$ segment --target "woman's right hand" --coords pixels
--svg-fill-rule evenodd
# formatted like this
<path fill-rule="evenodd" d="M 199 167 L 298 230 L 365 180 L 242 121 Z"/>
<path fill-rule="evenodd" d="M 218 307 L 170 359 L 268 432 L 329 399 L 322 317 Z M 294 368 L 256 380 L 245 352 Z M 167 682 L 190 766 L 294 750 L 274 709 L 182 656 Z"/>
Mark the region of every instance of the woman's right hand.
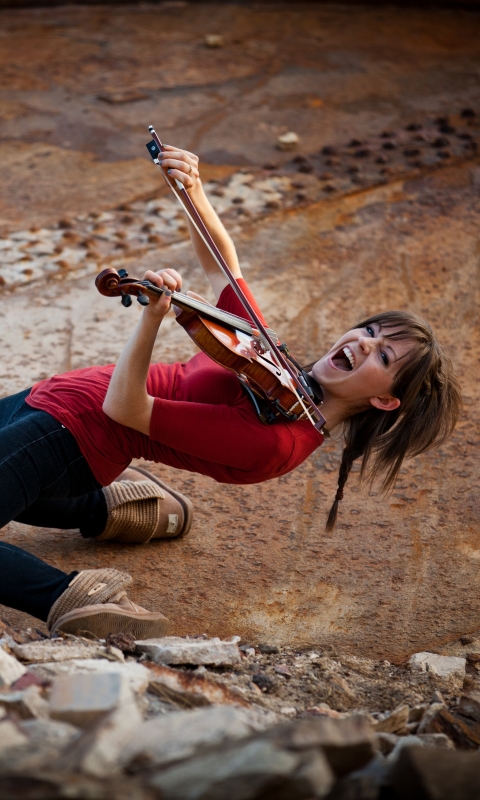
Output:
<path fill-rule="evenodd" d="M 199 178 L 199 158 L 194 154 L 169 145 L 164 145 L 164 152 L 159 153 L 158 158 L 162 168 L 171 177 L 179 181 L 189 190 L 193 189 Z"/>

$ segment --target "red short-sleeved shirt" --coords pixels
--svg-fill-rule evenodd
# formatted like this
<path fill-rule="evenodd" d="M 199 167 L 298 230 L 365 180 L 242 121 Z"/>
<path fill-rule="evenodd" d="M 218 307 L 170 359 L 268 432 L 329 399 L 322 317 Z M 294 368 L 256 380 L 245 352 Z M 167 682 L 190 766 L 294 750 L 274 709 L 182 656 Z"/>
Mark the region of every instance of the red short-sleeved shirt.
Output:
<path fill-rule="evenodd" d="M 73 434 L 95 477 L 103 486 L 111 483 L 134 458 L 141 458 L 210 476 L 219 482 L 244 484 L 261 482 L 288 473 L 305 460 L 323 441 L 323 436 L 307 421 L 280 421 L 272 425 L 264 425 L 258 418 L 236 375 L 215 363 L 202 352 L 185 363 L 151 364 L 147 384 L 148 393 L 155 398 L 149 436 L 114 421 L 103 412 L 102 407 L 114 365 L 92 367 L 57 375 L 34 386 L 27 400 L 30 406 L 49 412 Z M 247 314 L 229 285 L 222 293 L 217 307 L 245 318 Z M 242 278 L 239 283 L 256 309 L 256 304 L 245 282 Z"/>

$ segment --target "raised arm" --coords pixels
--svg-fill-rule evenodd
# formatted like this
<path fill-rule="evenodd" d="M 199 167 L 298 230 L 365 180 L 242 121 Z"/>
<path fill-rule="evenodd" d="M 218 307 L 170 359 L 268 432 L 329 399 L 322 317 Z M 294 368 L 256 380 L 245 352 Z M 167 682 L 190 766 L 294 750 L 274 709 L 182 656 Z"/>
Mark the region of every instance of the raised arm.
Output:
<path fill-rule="evenodd" d="M 199 159 L 195 154 L 164 144 L 165 153 L 158 155 L 163 168 L 172 177 L 180 181 L 187 189 L 194 203 L 214 241 L 228 265 L 235 278 L 242 277 L 234 244 L 221 221 L 210 203 L 204 191 L 199 175 Z M 228 282 L 194 227 L 188 219 L 190 234 L 195 252 L 218 300 Z"/>
<path fill-rule="evenodd" d="M 147 271 L 143 278 L 161 287 L 166 286 L 169 290 L 157 299 L 150 297 L 150 303 L 144 309 L 139 322 L 121 354 L 113 373 L 103 405 L 104 413 L 117 422 L 149 435 L 154 398 L 147 393 L 147 381 L 153 348 L 162 321 L 170 307 L 171 291 L 181 290 L 181 276 L 174 269 L 168 269 L 158 273 Z"/>

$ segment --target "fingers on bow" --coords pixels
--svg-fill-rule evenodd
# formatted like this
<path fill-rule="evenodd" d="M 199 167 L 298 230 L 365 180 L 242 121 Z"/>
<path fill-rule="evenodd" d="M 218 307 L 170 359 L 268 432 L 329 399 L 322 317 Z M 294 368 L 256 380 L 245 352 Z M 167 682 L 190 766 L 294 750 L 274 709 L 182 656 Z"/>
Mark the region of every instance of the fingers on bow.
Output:
<path fill-rule="evenodd" d="M 163 169 L 172 177 L 178 180 L 187 188 L 191 188 L 195 183 L 199 175 L 198 165 L 199 161 L 198 157 L 194 154 L 187 151 L 178 150 L 168 145 L 164 145 L 164 151 L 159 156 L 159 160 Z"/>

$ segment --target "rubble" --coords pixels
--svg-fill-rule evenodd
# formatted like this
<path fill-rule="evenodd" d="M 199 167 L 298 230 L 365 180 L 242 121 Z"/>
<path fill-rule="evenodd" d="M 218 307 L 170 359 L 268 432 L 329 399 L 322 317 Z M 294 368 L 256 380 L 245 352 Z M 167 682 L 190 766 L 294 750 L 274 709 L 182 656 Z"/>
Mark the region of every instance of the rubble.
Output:
<path fill-rule="evenodd" d="M 212 797 L 237 798 L 259 797 L 274 789 L 276 797 L 294 800 L 298 798 L 325 797 L 334 782 L 330 769 L 321 753 L 314 753 L 303 756 L 284 751 L 269 742 L 251 742 L 193 760 L 186 765 L 170 768 L 150 779 L 150 785 L 161 791 L 161 796 L 167 800 L 207 800 Z"/>
<path fill-rule="evenodd" d="M 210 749 L 231 740 L 241 739 L 251 735 L 255 729 L 255 724 L 250 724 L 248 713 L 243 710 L 229 707 L 219 707 L 206 709 L 178 712 L 173 715 L 153 718 L 144 723 L 137 729 L 134 740 L 128 744 L 121 758 L 129 768 L 135 770 L 145 767 L 163 767 L 196 755 L 198 751 Z"/>
<path fill-rule="evenodd" d="M 48 704 L 42 696 L 39 686 L 29 686 L 28 688 L 19 691 L 4 693 L 0 693 L 0 704 L 7 714 L 14 712 L 22 719 L 41 718 L 48 716 Z"/>
<path fill-rule="evenodd" d="M 141 664 L 131 662 L 122 664 L 103 660 L 81 659 L 73 659 L 69 661 L 40 663 L 30 666 L 30 670 L 39 677 L 48 680 L 52 680 L 56 677 L 74 672 L 78 673 L 117 674 L 124 676 L 134 693 L 142 694 L 146 691 L 149 681 L 149 670 Z"/>
<path fill-rule="evenodd" d="M 285 151 L 295 150 L 299 142 L 299 137 L 295 132 L 291 131 L 285 133 L 278 136 L 276 144 L 278 149 Z"/>
<path fill-rule="evenodd" d="M 267 644 L 253 645 L 235 636 L 225 641 L 215 637 L 177 637 L 140 641 L 122 635 L 95 642 L 69 636 L 52 640 L 2 626 L 4 686 L 0 688 L 0 794 L 27 792 L 28 798 L 90 796 L 107 800 L 122 796 L 150 800 L 160 796 L 165 800 L 233 800 L 315 798 L 377 800 L 385 786 L 395 800 L 410 800 L 409 788 L 424 776 L 433 800 L 437 798 L 432 766 L 443 759 L 472 754 L 480 748 L 480 676 L 470 650 L 464 657 L 417 654 L 406 664 L 395 664 L 322 650 L 299 651 Z M 452 643 L 444 648 L 452 652 L 478 645 Z M 406 764 L 406 778 L 399 776 L 398 764 Z M 458 761 L 470 771 L 471 761 Z"/>
<path fill-rule="evenodd" d="M 50 716 L 54 719 L 70 723 L 80 727 L 85 727 L 106 714 L 131 702 L 131 692 L 125 677 L 117 672 L 101 674 L 92 673 L 67 675 L 54 680 L 51 688 L 49 700 L 49 708 Z"/>
<path fill-rule="evenodd" d="M 409 662 L 411 669 L 427 672 L 445 678 L 451 678 L 462 683 L 465 677 L 466 663 L 466 659 L 453 656 L 444 656 L 426 652 L 412 654 Z"/>
<path fill-rule="evenodd" d="M 217 638 L 207 640 L 201 639 L 187 639 L 171 636 L 160 639 L 137 641 L 136 645 L 139 652 L 144 653 L 155 663 L 171 665 L 189 664 L 193 665 L 230 666 L 240 663 L 241 655 L 238 645 L 239 638 L 235 637 L 229 641 L 222 641 Z"/>
<path fill-rule="evenodd" d="M 92 643 L 81 641 L 76 642 L 67 640 L 59 639 L 40 641 L 18 644 L 9 637 L 6 638 L 10 651 L 21 661 L 27 663 L 42 663 L 68 661 L 74 659 L 90 659 L 100 657 L 107 657 L 107 652 L 105 647 Z"/>
<path fill-rule="evenodd" d="M 230 689 L 224 685 L 201 675 L 196 675 L 195 673 L 176 670 L 164 665 L 149 664 L 150 674 L 149 690 L 156 693 L 163 699 L 176 705 L 181 708 L 187 708 L 215 704 L 231 704 L 243 706 L 250 706 L 238 689 Z"/>
<path fill-rule="evenodd" d="M 141 725 L 142 719 L 141 714 L 132 694 L 127 701 L 89 728 L 65 750 L 57 762 L 56 767 L 59 771 L 68 772 L 80 772 L 101 778 L 113 775 L 121 770 L 121 755 L 124 749 L 136 734 L 136 729 Z"/>
<path fill-rule="evenodd" d="M 480 794 L 480 753 L 471 753 L 452 752 L 443 750 L 439 751 L 434 748 L 424 748 L 410 747 L 402 750 L 392 772 L 392 784 L 400 800 L 408 800 L 415 797 L 421 797 L 427 800 L 476 800 Z"/>
<path fill-rule="evenodd" d="M 22 676 L 28 670 L 21 664 L 0 645 L 0 687 L 5 686 L 9 686 Z"/>

